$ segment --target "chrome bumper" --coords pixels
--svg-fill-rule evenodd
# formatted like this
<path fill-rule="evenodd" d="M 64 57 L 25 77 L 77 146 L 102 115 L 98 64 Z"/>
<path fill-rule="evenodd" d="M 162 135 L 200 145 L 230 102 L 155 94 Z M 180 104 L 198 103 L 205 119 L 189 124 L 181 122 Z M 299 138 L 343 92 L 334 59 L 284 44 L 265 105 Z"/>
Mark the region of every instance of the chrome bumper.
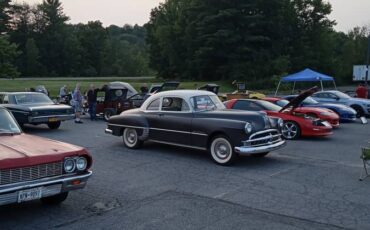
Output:
<path fill-rule="evenodd" d="M 18 202 L 18 195 L 19 191 L 40 187 L 42 188 L 42 197 L 46 197 L 56 195 L 61 193 L 84 188 L 86 185 L 89 178 L 93 172 L 89 171 L 81 175 L 65 176 L 61 176 L 49 178 L 45 178 L 33 181 L 25 182 L 14 184 L 5 185 L 0 187 L 0 205 L 4 205 Z"/>
<path fill-rule="evenodd" d="M 273 144 L 265 145 L 256 147 L 250 146 L 246 146 L 236 147 L 234 148 L 235 152 L 240 153 L 238 154 L 250 155 L 267 152 L 273 151 L 281 148 L 285 146 L 286 145 L 286 141 L 284 140 L 282 140 Z"/>
<path fill-rule="evenodd" d="M 105 128 L 105 133 L 108 134 L 113 134 L 113 130 L 107 128 L 106 130 Z"/>
<path fill-rule="evenodd" d="M 57 121 L 61 121 L 72 120 L 76 117 L 75 116 L 74 114 L 70 114 L 66 115 L 57 115 L 53 116 L 53 115 L 48 116 L 44 116 L 30 117 L 29 118 L 28 117 L 29 123 L 48 123 L 49 121 L 49 119 L 56 119 Z"/>

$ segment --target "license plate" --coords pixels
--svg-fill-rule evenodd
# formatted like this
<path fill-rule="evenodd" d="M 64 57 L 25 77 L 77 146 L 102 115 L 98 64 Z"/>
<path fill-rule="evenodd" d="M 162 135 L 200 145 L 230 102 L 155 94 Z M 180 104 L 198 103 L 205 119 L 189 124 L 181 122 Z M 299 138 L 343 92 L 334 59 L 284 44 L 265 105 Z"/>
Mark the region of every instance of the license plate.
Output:
<path fill-rule="evenodd" d="M 58 120 L 58 118 L 49 118 L 48 121 L 51 122 L 57 122 Z"/>
<path fill-rule="evenodd" d="M 42 189 L 40 186 L 39 188 L 35 188 L 26 190 L 19 191 L 18 196 L 18 203 L 34 200 L 42 198 Z"/>
<path fill-rule="evenodd" d="M 331 127 L 330 123 L 326 121 L 325 121 L 321 123 L 323 124 L 323 125 L 327 127 Z"/>

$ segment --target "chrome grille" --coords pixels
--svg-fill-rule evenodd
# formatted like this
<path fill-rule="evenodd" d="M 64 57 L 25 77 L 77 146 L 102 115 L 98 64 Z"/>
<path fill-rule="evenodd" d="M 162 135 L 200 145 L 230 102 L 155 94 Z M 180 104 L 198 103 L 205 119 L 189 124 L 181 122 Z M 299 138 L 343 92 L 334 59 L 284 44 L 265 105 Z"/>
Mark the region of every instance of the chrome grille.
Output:
<path fill-rule="evenodd" d="M 18 168 L 10 169 L 6 169 L 0 170 L 0 185 L 3 185 L 16 183 L 35 180 L 47 177 L 51 177 L 55 176 L 62 175 L 63 171 L 63 163 L 61 162 L 54 162 L 56 163 L 42 164 L 34 166 Z"/>
<path fill-rule="evenodd" d="M 266 130 L 258 132 L 255 133 L 250 136 L 249 140 L 245 141 L 244 144 L 246 146 L 256 147 L 261 146 L 272 144 L 273 144 L 282 140 L 281 138 L 281 134 L 275 129 L 268 129 L 270 130 Z"/>
<path fill-rule="evenodd" d="M 66 109 L 56 109 L 54 110 L 35 110 L 36 113 L 37 111 L 37 116 L 44 116 L 57 115 L 61 115 L 68 114 L 68 110 Z"/>

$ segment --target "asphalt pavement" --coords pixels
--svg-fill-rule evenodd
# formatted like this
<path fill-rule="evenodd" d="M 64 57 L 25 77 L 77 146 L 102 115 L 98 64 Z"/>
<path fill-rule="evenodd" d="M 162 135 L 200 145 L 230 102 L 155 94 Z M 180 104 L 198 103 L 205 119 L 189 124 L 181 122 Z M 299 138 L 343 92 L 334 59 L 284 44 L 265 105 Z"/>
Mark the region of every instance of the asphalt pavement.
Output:
<path fill-rule="evenodd" d="M 32 134 L 68 142 L 86 147 L 94 157 L 93 176 L 84 190 L 72 192 L 66 201 L 58 206 L 47 206 L 37 201 L 0 207 L 0 229 L 151 229 L 370 229 L 370 179 L 360 182 L 359 178 L 362 168 L 360 157 L 360 147 L 366 145 L 370 138 L 370 124 L 364 125 L 358 123 L 342 124 L 340 128 L 335 130 L 333 136 L 326 138 L 313 138 L 290 141 L 286 147 L 261 159 L 244 157 L 231 167 L 216 166 L 205 152 L 148 143 L 141 150 L 129 150 L 124 147 L 121 139 L 104 133 L 105 122 L 84 120 L 84 124 L 76 124 L 72 122 L 63 123 L 59 130 L 50 130 L 43 126 L 26 128 L 26 132 Z"/>

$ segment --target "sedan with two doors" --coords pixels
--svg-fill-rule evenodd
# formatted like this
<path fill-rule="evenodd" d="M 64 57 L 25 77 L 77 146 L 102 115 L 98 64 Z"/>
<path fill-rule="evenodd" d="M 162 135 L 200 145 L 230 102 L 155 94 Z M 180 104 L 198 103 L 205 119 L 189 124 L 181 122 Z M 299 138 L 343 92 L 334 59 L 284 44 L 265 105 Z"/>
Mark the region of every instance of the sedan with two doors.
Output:
<path fill-rule="evenodd" d="M 284 122 L 282 129 L 282 134 L 284 138 L 289 140 L 296 139 L 300 137 L 317 136 L 327 136 L 332 134 L 332 127 L 329 122 L 321 120 L 315 117 L 299 112 L 297 112 L 295 107 L 289 108 L 289 104 L 285 107 L 281 107 L 270 102 L 262 100 L 244 99 L 236 99 L 225 102 L 226 107 L 229 109 L 233 109 L 241 111 L 262 111 L 267 113 L 267 115 L 281 118 Z"/>
<path fill-rule="evenodd" d="M 92 164 L 92 159 L 90 155 L 84 148 L 65 143 L 60 142 L 23 133 L 13 116 L 7 109 L 0 107 L 0 205 L 4 205 L 14 203 L 20 203 L 28 201 L 41 199 L 42 202 L 49 204 L 57 204 L 63 202 L 67 197 L 70 191 L 84 188 L 92 172 L 89 170 Z"/>
<path fill-rule="evenodd" d="M 340 104 L 328 103 L 319 102 L 310 96 L 311 97 L 307 97 L 304 101 L 303 99 L 302 103 L 298 106 L 303 107 L 324 108 L 332 111 L 339 115 L 340 119 L 340 121 L 345 121 L 343 122 L 350 121 L 355 121 L 357 116 L 357 112 L 349 106 Z M 284 96 L 282 100 L 277 101 L 274 103 L 282 107 L 289 103 L 289 101 L 290 101 L 297 97 L 297 95 L 287 95 L 289 96 Z"/>
<path fill-rule="evenodd" d="M 58 129 L 63 121 L 75 119 L 74 111 L 72 107 L 67 105 L 57 104 L 51 100 L 48 96 L 43 93 L 33 92 L 18 92 L 10 93 L 0 92 L 0 105 L 8 109 L 14 116 L 19 124 L 22 126 L 25 124 L 30 124 L 34 125 L 45 124 L 51 129 Z"/>
<path fill-rule="evenodd" d="M 312 97 L 319 102 L 328 103 L 340 104 L 348 106 L 354 109 L 357 113 L 357 117 L 364 117 L 362 116 L 370 117 L 370 100 L 368 99 L 354 98 L 342 92 L 334 90 L 330 90 L 332 91 L 322 91 L 315 93 Z"/>
<path fill-rule="evenodd" d="M 126 147 L 133 149 L 141 147 L 144 141 L 150 141 L 177 146 L 209 151 L 212 158 L 215 162 L 221 165 L 226 165 L 231 164 L 240 155 L 249 155 L 258 157 L 262 157 L 266 155 L 271 151 L 279 149 L 285 145 L 285 141 L 281 138 L 280 129 L 283 124 L 283 120 L 276 118 L 269 118 L 266 114 L 258 112 L 242 112 L 227 110 L 215 93 L 205 91 L 195 90 L 177 90 L 157 93 L 148 98 L 139 109 L 135 109 L 126 111 L 117 116 L 114 116 L 109 119 L 106 133 L 123 137 L 123 141 Z"/>

